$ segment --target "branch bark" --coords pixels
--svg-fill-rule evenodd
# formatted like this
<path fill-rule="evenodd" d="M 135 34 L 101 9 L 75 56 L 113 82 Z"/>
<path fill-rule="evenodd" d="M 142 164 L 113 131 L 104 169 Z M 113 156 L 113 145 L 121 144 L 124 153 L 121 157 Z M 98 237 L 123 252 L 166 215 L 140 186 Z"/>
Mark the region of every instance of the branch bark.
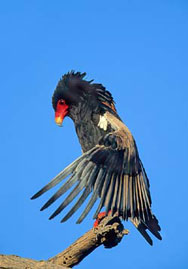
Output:
<path fill-rule="evenodd" d="M 53 264 L 47 261 L 38 261 L 26 258 L 24 258 L 14 255 L 0 255 L 0 268 L 3 269 L 67 269 L 67 267 L 65 267 L 58 265 Z"/>
<path fill-rule="evenodd" d="M 17 256 L 13 255 L 8 256 L 4 255 L 0 255 L 0 268 L 9 269 L 7 268 L 18 269 L 26 268 L 28 269 L 35 268 L 39 268 L 44 269 L 51 268 L 56 269 L 71 268 L 79 263 L 88 255 L 98 247 L 102 245 L 106 248 L 110 248 L 114 247 L 122 240 L 123 236 L 128 234 L 128 230 L 125 230 L 123 225 L 118 217 L 108 216 L 101 220 L 101 221 L 97 227 L 92 229 L 87 232 L 77 240 L 70 246 L 62 252 L 51 258 L 47 261 L 36 261 L 29 259 L 21 258 Z"/>

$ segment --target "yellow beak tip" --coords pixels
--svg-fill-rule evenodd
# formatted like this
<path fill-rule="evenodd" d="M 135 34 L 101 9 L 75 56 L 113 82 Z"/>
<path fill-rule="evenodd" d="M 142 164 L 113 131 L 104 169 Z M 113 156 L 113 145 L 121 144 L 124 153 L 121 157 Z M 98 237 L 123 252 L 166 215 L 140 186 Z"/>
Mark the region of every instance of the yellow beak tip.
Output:
<path fill-rule="evenodd" d="M 61 117 L 57 117 L 56 119 L 55 117 L 55 121 L 57 125 L 61 127 L 62 125 L 63 120 L 62 119 Z"/>

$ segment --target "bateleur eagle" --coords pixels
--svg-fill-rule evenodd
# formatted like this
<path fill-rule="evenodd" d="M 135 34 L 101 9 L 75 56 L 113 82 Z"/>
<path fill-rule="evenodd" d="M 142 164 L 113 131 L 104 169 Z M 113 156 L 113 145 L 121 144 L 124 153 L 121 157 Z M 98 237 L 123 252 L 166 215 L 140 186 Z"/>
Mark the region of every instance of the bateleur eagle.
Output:
<path fill-rule="evenodd" d="M 146 230 L 148 230 L 159 239 L 162 239 L 160 233 L 160 227 L 157 219 L 153 214 L 151 210 L 151 199 L 149 187 L 149 181 L 142 163 L 140 159 L 136 143 L 130 131 L 122 121 L 117 113 L 112 95 L 102 84 L 93 83 L 84 79 L 86 73 L 75 72 L 71 71 L 63 76 L 57 85 L 52 97 L 52 104 L 55 111 L 55 121 L 60 127 L 65 116 L 69 117 L 73 120 L 78 137 L 83 151 L 82 155 L 58 174 L 55 178 L 32 197 L 33 200 L 38 197 L 59 183 L 64 179 L 69 176 L 68 180 L 64 183 L 54 195 L 49 199 L 41 209 L 42 211 L 48 207 L 74 185 L 74 188 L 51 216 L 50 219 L 54 218 L 58 214 L 75 199 L 78 194 L 81 194 L 74 205 L 61 221 L 62 223 L 71 217 L 90 195 L 90 198 L 83 212 L 77 221 L 79 224 L 85 218 L 97 200 L 100 199 L 99 204 L 94 216 L 96 218 L 104 206 L 106 212 L 112 215 L 116 215 L 125 220 L 130 220 L 149 243 L 152 245 L 152 240 Z"/>

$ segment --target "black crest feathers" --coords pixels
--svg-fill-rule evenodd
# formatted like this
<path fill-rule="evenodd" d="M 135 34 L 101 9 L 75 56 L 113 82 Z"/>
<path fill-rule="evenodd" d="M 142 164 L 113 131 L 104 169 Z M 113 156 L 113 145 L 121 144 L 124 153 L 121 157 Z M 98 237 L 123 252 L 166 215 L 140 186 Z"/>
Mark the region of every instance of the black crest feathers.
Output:
<path fill-rule="evenodd" d="M 71 71 L 64 75 L 62 77 L 58 83 L 52 97 L 52 105 L 55 111 L 57 104 L 58 100 L 63 99 L 70 103 L 75 101 L 74 100 L 76 99 L 77 95 L 75 89 L 76 87 L 81 90 L 81 87 L 84 85 L 82 84 L 87 84 L 91 83 L 84 80 L 83 79 L 86 75 L 86 73 L 83 73 Z M 72 93 L 71 91 L 72 89 Z"/>
<path fill-rule="evenodd" d="M 113 98 L 110 92 L 106 90 L 104 86 L 101 84 L 93 83 L 92 84 L 93 80 L 88 81 L 84 79 L 86 75 L 86 73 L 84 73 L 71 71 L 66 74 L 62 76 L 62 79 L 60 79 L 54 92 L 52 98 L 52 104 L 55 111 L 58 100 L 63 99 L 67 101 L 67 103 L 76 103 L 82 98 L 89 100 L 89 96 L 92 100 L 93 98 L 103 106 L 105 106 L 109 107 L 113 110 L 115 111 L 114 102 Z"/>

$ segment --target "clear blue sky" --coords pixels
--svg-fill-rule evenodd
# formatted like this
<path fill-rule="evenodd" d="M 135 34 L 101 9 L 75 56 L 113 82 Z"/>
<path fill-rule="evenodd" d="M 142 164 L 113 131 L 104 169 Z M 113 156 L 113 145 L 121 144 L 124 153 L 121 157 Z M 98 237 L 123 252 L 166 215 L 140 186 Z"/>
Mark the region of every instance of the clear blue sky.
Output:
<path fill-rule="evenodd" d="M 141 158 L 147 171 L 150 181 L 154 212 L 160 221 L 162 231 L 163 241 L 154 240 L 154 246 L 150 247 L 131 224 L 124 224 L 131 232 L 118 246 L 110 250 L 99 248 L 81 263 L 77 268 L 122 268 L 167 269 L 188 268 L 188 258 L 187 254 L 188 238 L 187 228 L 188 218 L 187 214 L 188 192 L 187 162 L 188 138 L 188 110 L 188 2 L 184 0 L 125 1 L 83 1 L 42 0 L 20 1 L 1 1 L 0 14 L 1 40 L 0 44 L 1 104 L 0 108 L 1 128 L 1 148 L 0 153 L 1 175 L 0 202 L 1 206 L 0 253 L 13 254 L 36 259 L 46 259 L 60 252 L 90 228 L 93 224 L 92 213 L 80 226 L 75 223 L 80 211 L 66 223 L 59 224 L 62 215 L 51 221 L 47 220 L 59 202 L 44 212 L 38 210 L 54 191 L 32 202 L 30 197 L 68 164 L 81 154 L 80 146 L 70 119 L 65 119 L 63 129 L 54 124 L 54 114 L 51 104 L 51 97 L 57 82 L 62 74 L 72 69 L 88 73 L 88 78 L 104 84 L 115 98 L 119 114 L 131 130 L 137 142 Z"/>

